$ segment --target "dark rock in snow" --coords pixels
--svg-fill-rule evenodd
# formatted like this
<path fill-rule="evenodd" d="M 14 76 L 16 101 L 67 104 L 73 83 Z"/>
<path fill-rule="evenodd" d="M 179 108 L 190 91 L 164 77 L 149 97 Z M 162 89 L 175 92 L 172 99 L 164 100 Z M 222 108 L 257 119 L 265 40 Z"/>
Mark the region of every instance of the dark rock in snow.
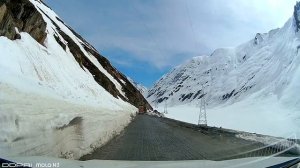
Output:
<path fill-rule="evenodd" d="M 43 19 L 41 14 L 37 11 L 33 4 L 32 4 L 27 0 L 1 0 L 0 5 L 0 36 L 5 36 L 10 39 L 13 40 L 20 37 L 17 34 L 16 28 L 21 32 L 26 32 L 30 34 L 35 40 L 41 44 L 43 44 L 44 41 L 47 35 L 45 31 L 46 29 L 46 23 Z"/>

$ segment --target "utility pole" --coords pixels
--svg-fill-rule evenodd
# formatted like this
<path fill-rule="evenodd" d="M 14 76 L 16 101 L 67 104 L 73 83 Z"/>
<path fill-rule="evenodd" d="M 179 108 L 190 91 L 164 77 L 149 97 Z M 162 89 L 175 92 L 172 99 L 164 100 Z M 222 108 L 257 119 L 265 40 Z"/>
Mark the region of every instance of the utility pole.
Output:
<path fill-rule="evenodd" d="M 199 125 L 207 126 L 207 122 L 206 107 L 205 93 L 204 88 L 202 83 L 202 95 L 203 95 L 201 99 L 200 100 L 200 111 L 199 115 L 198 124 Z"/>

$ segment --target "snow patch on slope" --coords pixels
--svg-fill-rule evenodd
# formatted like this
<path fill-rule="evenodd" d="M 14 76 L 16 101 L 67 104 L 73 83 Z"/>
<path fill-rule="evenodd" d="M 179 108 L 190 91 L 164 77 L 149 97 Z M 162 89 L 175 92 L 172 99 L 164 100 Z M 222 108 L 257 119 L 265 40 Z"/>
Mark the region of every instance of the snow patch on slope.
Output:
<path fill-rule="evenodd" d="M 59 38 L 62 39 L 63 39 L 56 30 L 56 26 L 57 24 L 58 26 L 58 28 L 62 30 L 65 33 L 78 45 L 80 49 L 84 54 L 86 56 L 87 56 L 92 63 L 97 66 L 98 69 L 103 73 L 113 82 L 120 93 L 125 97 L 126 97 L 124 91 L 123 93 L 122 87 L 102 66 L 93 55 L 89 54 L 82 46 L 81 44 L 85 44 L 85 42 L 84 42 L 75 35 L 73 33 L 65 24 L 60 21 L 61 19 L 58 20 L 57 18 L 59 18 L 54 11 L 53 11 L 41 3 L 37 1 L 33 0 L 30 0 L 36 7 L 39 10 L 47 24 L 47 29 L 49 32 L 49 34 L 55 34 L 61 37 Z M 52 21 L 55 22 L 56 25 L 55 25 L 53 25 Z M 47 15 L 46 17 L 43 13 L 46 13 Z M 68 43 L 63 40 L 65 44 Z"/>

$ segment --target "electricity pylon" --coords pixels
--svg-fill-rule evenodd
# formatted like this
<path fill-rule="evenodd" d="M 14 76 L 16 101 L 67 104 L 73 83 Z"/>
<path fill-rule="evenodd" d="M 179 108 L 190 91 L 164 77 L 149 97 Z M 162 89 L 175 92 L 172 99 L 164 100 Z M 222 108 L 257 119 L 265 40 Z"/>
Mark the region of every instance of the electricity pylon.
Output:
<path fill-rule="evenodd" d="M 203 84 L 202 87 L 202 95 L 203 95 L 201 99 L 200 100 L 200 110 L 198 122 L 198 125 L 202 125 L 207 126 L 207 120 L 206 109 L 206 105 L 205 94 Z"/>

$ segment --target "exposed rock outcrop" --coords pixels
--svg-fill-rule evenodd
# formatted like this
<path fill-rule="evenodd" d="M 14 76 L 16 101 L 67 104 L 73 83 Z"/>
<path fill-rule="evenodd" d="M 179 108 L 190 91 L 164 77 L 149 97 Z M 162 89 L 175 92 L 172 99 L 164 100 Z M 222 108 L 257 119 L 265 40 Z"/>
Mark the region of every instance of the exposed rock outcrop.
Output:
<path fill-rule="evenodd" d="M 18 35 L 18 31 L 22 32 L 26 32 L 30 34 L 35 40 L 41 44 L 43 44 L 44 41 L 47 35 L 45 31 L 46 29 L 46 24 L 43 19 L 42 16 L 28 0 L 1 0 L 0 3 L 0 36 L 5 36 L 10 39 L 12 40 L 20 38 L 20 35 Z"/>
<path fill-rule="evenodd" d="M 263 40 L 262 35 L 259 33 L 257 33 L 254 39 L 254 44 L 256 45 L 260 44 Z"/>
<path fill-rule="evenodd" d="M 294 7 L 294 15 L 293 13 L 294 17 L 296 26 L 296 32 L 298 32 L 300 28 L 300 20 L 299 22 L 300 18 L 299 19 L 300 11 L 300 2 L 297 2 L 295 6 Z"/>

